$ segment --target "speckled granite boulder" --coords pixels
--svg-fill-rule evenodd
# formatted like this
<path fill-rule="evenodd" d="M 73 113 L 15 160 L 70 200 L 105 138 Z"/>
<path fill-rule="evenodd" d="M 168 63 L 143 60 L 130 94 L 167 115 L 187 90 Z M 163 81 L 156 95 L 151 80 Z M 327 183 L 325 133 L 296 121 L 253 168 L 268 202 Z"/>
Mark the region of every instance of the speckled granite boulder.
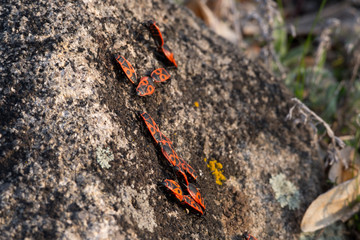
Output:
<path fill-rule="evenodd" d="M 294 239 L 300 231 L 299 224 L 306 207 L 320 191 L 321 169 L 310 147 L 310 137 L 306 130 L 294 127 L 284 120 L 290 106 L 290 96 L 282 84 L 259 66 L 243 57 L 241 51 L 210 31 L 187 10 L 166 1 L 121 1 L 117 0 L 85 1 L 3 1 L 0 7 L 0 54 L 0 225 L 1 239 L 238 239 L 246 229 L 260 239 Z M 176 151 L 199 172 L 198 186 L 205 199 L 206 213 L 202 218 L 190 213 L 163 194 L 157 185 L 165 178 L 175 178 L 139 116 L 137 111 L 147 111 L 158 124 L 161 130 L 173 141 Z M 179 69 L 168 69 L 173 79 L 158 85 L 153 96 L 141 97 L 136 95 L 134 86 L 124 76 L 114 61 L 113 54 L 120 53 L 132 63 L 139 76 L 143 76 L 153 69 L 164 66 L 153 41 L 140 23 L 155 18 L 163 32 L 165 41 L 174 52 Z M 300 207 L 296 210 L 281 208 L 269 183 L 270 176 L 283 173 L 300 191 Z M 219 186 L 207 165 L 212 158 L 223 164 L 223 175 L 228 179 Z M 110 168 L 101 167 L 97 160 L 109 161 Z"/>

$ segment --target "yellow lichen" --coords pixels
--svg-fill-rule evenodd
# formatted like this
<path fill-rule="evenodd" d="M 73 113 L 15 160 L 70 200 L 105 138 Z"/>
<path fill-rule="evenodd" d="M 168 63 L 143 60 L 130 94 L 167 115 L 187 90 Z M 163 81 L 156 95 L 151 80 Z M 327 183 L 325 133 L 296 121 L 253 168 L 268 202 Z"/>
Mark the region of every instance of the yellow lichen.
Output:
<path fill-rule="evenodd" d="M 199 107 L 199 102 L 195 101 L 194 104 L 195 107 Z"/>
<path fill-rule="evenodd" d="M 207 166 L 215 177 L 216 184 L 221 185 L 224 183 L 222 182 L 226 180 L 226 178 L 223 174 L 223 170 L 222 169 L 223 167 L 221 163 L 217 162 L 218 161 L 214 159 L 208 162 Z M 205 157 L 204 161 L 207 162 L 207 160 Z"/>

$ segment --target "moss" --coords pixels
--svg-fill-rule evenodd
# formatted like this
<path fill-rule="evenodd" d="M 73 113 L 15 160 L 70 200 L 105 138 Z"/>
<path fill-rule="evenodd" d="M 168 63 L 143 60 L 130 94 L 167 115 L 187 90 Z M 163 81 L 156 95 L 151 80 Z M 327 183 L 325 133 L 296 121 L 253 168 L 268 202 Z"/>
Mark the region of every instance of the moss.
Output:
<path fill-rule="evenodd" d="M 208 162 L 207 166 L 215 177 L 215 180 L 216 184 L 221 185 L 223 184 L 223 181 L 226 181 L 226 177 L 223 175 L 223 171 L 222 169 L 223 167 L 221 163 L 217 162 L 218 161 L 214 159 Z M 204 161 L 207 162 L 207 160 L 208 159 L 204 158 Z"/>
<path fill-rule="evenodd" d="M 300 200 L 299 199 L 300 195 L 298 190 L 295 185 L 291 183 L 292 182 L 286 180 L 286 178 L 284 174 L 281 174 L 274 176 L 270 179 L 270 183 L 275 193 L 275 197 L 277 201 L 278 201 L 283 209 L 286 206 L 288 206 L 290 210 L 296 209 L 300 208 L 299 207 Z"/>
<path fill-rule="evenodd" d="M 102 168 L 106 168 L 107 169 L 111 167 L 112 166 L 108 163 L 114 160 L 114 156 L 112 152 L 108 146 L 106 149 L 101 148 L 103 147 L 98 147 L 96 151 L 97 161 L 100 165 Z"/>

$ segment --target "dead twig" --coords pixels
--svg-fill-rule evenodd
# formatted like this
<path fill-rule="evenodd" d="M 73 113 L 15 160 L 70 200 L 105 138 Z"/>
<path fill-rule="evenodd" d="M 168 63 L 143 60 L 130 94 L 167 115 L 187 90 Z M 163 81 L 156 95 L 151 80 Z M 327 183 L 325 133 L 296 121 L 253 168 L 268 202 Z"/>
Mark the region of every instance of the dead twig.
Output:
<path fill-rule="evenodd" d="M 304 124 L 308 123 L 315 132 L 315 136 L 318 137 L 316 125 L 321 124 L 326 129 L 326 133 L 331 140 L 327 150 L 327 160 L 326 165 L 332 165 L 334 161 L 338 162 L 340 158 L 344 165 L 347 170 L 348 166 L 348 162 L 341 159 L 340 155 L 340 150 L 345 147 L 345 143 L 338 137 L 334 133 L 331 128 L 324 120 L 311 110 L 297 98 L 292 98 L 291 100 L 296 103 L 289 111 L 288 115 L 286 116 L 286 120 L 291 120 L 295 116 L 294 111 L 297 110 L 297 119 L 294 120 L 296 121 L 300 120 L 298 119 L 299 117 Z M 323 136 L 317 139 L 320 141 Z"/>

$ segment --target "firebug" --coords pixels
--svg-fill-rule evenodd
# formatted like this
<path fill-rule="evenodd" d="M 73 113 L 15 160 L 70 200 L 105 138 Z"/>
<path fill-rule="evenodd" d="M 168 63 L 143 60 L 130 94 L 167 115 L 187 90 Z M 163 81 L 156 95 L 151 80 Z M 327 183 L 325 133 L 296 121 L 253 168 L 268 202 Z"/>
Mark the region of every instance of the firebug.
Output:
<path fill-rule="evenodd" d="M 182 202 L 184 197 L 183 194 L 182 190 L 179 184 L 173 180 L 167 179 L 160 183 L 169 191 L 181 202 Z"/>
<path fill-rule="evenodd" d="M 138 83 L 137 82 L 137 77 L 136 73 L 134 69 L 130 63 L 130 62 L 126 60 L 123 56 L 119 55 L 114 55 L 115 58 L 120 65 L 127 78 L 134 84 Z"/>
<path fill-rule="evenodd" d="M 169 79 L 170 79 L 171 76 L 170 75 L 164 68 L 157 68 L 159 69 L 155 69 L 151 74 L 152 79 L 153 77 L 154 82 L 164 82 Z"/>
<path fill-rule="evenodd" d="M 184 199 L 183 204 L 184 204 L 190 207 L 194 210 L 201 214 L 202 215 L 203 215 L 203 211 L 199 204 L 198 204 L 188 195 L 184 195 Z"/>
<path fill-rule="evenodd" d="M 148 113 L 144 112 L 143 112 L 140 114 L 144 121 L 153 138 L 157 144 L 162 140 L 162 135 L 156 123 L 155 122 Z"/>
<path fill-rule="evenodd" d="M 166 44 L 164 44 L 160 49 L 159 47 L 159 51 L 164 54 L 165 58 L 173 65 L 177 68 L 177 66 L 176 62 L 174 58 L 174 54 Z"/>
<path fill-rule="evenodd" d="M 167 143 L 160 142 L 159 144 L 162 152 L 164 156 L 168 161 L 171 166 L 173 167 L 177 166 L 181 167 L 180 163 L 180 159 L 176 152 L 173 150 L 172 146 Z"/>
<path fill-rule="evenodd" d="M 187 177 L 185 173 L 180 167 L 176 166 L 172 168 L 174 169 L 174 170 L 178 180 L 183 184 L 183 185 L 188 186 L 189 184 Z"/>
<path fill-rule="evenodd" d="M 155 90 L 155 86 L 152 78 L 146 76 L 141 78 L 138 86 L 136 90 L 137 94 L 140 96 L 144 96 L 153 94 Z"/>
<path fill-rule="evenodd" d="M 193 184 L 189 183 L 187 187 L 187 189 L 191 197 L 205 210 L 205 207 L 203 198 L 202 198 L 200 193 L 199 191 Z"/>
<path fill-rule="evenodd" d="M 159 48 L 163 46 L 164 45 L 164 41 L 160 29 L 157 25 L 155 21 L 151 20 L 149 20 L 144 24 L 148 29 L 150 31 L 151 35 L 154 40 L 156 44 Z"/>
<path fill-rule="evenodd" d="M 181 158 L 180 159 L 181 168 L 190 176 L 193 181 L 196 181 L 197 177 L 195 170 L 187 163 Z"/>

